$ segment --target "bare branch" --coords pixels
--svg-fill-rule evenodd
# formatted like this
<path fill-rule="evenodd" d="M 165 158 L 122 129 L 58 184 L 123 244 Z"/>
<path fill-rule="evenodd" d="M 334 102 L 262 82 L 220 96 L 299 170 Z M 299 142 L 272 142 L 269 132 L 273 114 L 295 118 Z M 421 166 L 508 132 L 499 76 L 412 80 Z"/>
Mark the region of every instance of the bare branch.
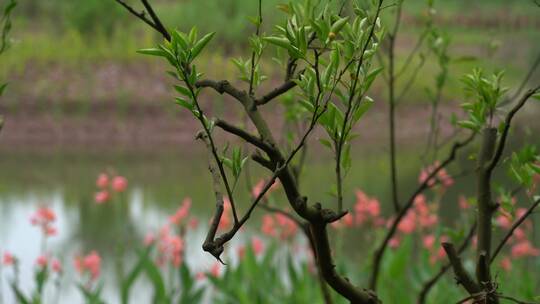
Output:
<path fill-rule="evenodd" d="M 243 99 L 246 94 L 245 92 L 238 89 L 232 85 L 231 85 L 229 81 L 225 80 L 217 81 L 206 79 L 202 80 L 196 81 L 196 86 L 199 88 L 204 88 L 209 87 L 213 89 L 220 94 L 226 93 L 239 101 Z"/>
<path fill-rule="evenodd" d="M 274 155 L 277 153 L 276 149 L 266 143 L 259 138 L 252 134 L 226 122 L 226 121 L 219 119 L 215 121 L 215 125 L 225 131 L 235 135 L 243 139 L 247 142 L 262 150 L 270 155 Z"/>
<path fill-rule="evenodd" d="M 121 5 L 132 14 L 144 22 L 158 32 L 169 42 L 171 38 L 170 35 L 164 27 L 159 18 L 158 18 L 150 4 L 145 0 L 141 0 L 145 8 L 152 19 L 147 18 L 145 11 L 138 12 L 132 7 L 122 0 L 114 0 Z"/>
<path fill-rule="evenodd" d="M 255 101 L 257 105 L 263 105 L 287 92 L 296 86 L 296 82 L 292 80 L 288 80 L 278 87 L 274 88 L 274 89 Z"/>
<path fill-rule="evenodd" d="M 148 0 L 141 0 L 146 10 L 152 19 L 155 26 L 154 28 L 160 33 L 161 33 L 164 38 L 169 41 L 171 40 L 171 36 L 165 28 L 158 16 L 155 13 L 152 7 L 149 3 Z"/>
<path fill-rule="evenodd" d="M 482 291 L 481 287 L 478 285 L 464 267 L 459 256 L 454 247 L 451 243 L 441 243 L 446 253 L 454 271 L 458 284 L 461 284 L 467 291 L 470 294 L 475 298 L 474 295 L 481 293 Z"/>

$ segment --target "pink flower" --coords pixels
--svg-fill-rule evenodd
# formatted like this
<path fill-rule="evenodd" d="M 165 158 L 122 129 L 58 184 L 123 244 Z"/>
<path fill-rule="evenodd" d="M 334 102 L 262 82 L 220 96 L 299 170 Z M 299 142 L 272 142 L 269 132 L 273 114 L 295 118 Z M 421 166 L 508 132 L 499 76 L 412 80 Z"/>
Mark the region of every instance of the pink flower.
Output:
<path fill-rule="evenodd" d="M 45 230 L 45 234 L 48 236 L 53 236 L 57 235 L 58 232 L 57 231 L 56 227 L 51 226 L 47 226 Z"/>
<path fill-rule="evenodd" d="M 354 224 L 354 219 L 351 213 L 347 213 L 344 217 L 343 215 L 342 221 L 345 227 L 352 227 Z"/>
<path fill-rule="evenodd" d="M 254 198 L 258 197 L 264 188 L 267 182 L 261 179 L 253 188 L 252 191 L 252 195 Z M 279 187 L 279 182 L 276 180 L 270 187 L 266 193 L 264 194 L 268 194 L 270 193 Z"/>
<path fill-rule="evenodd" d="M 183 239 L 179 236 L 170 234 L 170 230 L 168 225 L 165 225 L 160 232 L 159 241 L 157 247 L 158 247 L 159 255 L 158 260 L 161 265 L 166 262 L 170 262 L 174 267 L 179 267 L 183 261 L 184 243 Z"/>
<path fill-rule="evenodd" d="M 126 190 L 128 185 L 128 182 L 126 178 L 122 176 L 115 176 L 112 181 L 112 189 L 117 192 L 122 192 Z"/>
<path fill-rule="evenodd" d="M 214 263 L 210 271 L 210 274 L 215 277 L 219 277 L 219 276 L 221 272 L 221 264 L 217 263 Z"/>
<path fill-rule="evenodd" d="M 467 199 L 462 195 L 460 195 L 458 200 L 459 206 L 462 210 L 464 210 L 470 208 L 470 205 Z"/>
<path fill-rule="evenodd" d="M 430 234 L 423 237 L 423 244 L 426 249 L 430 249 L 432 248 L 434 244 L 436 239 L 434 235 Z"/>
<path fill-rule="evenodd" d="M 199 223 L 197 218 L 191 218 L 188 224 L 189 228 L 194 229 L 196 229 L 198 227 L 198 223 Z"/>
<path fill-rule="evenodd" d="M 97 192 L 95 195 L 95 202 L 98 204 L 102 204 L 106 202 L 110 199 L 110 195 L 108 191 L 104 190 L 103 191 Z"/>
<path fill-rule="evenodd" d="M 52 271 L 58 273 L 62 273 L 63 269 L 62 270 L 62 266 L 59 260 L 57 259 L 52 259 L 51 263 L 51 267 Z"/>
<path fill-rule="evenodd" d="M 3 262 L 2 260 L 3 265 L 8 266 L 14 265 L 16 263 L 16 259 L 10 252 L 6 251 L 3 256 Z"/>
<path fill-rule="evenodd" d="M 519 241 L 527 240 L 526 239 L 526 235 L 525 231 L 521 228 L 516 228 L 513 232 L 513 236 Z"/>
<path fill-rule="evenodd" d="M 540 250 L 536 248 L 535 249 L 528 239 L 523 241 L 521 241 L 513 246 L 512 245 L 511 252 L 512 257 L 517 258 L 529 256 L 539 256 L 540 254 Z"/>
<path fill-rule="evenodd" d="M 100 174 L 99 174 L 97 179 L 96 182 L 96 186 L 103 189 L 104 188 L 108 187 L 109 181 L 109 177 L 106 173 L 102 173 Z"/>
<path fill-rule="evenodd" d="M 245 246 L 242 245 L 237 248 L 239 258 L 242 259 L 244 258 L 246 250 Z"/>
<path fill-rule="evenodd" d="M 356 194 L 356 202 L 354 207 L 356 215 L 356 224 L 361 224 L 367 220 L 369 220 L 374 223 L 380 214 L 380 204 L 377 199 L 368 197 L 363 191 L 357 189 Z"/>
<path fill-rule="evenodd" d="M 261 229 L 263 233 L 269 236 L 275 236 L 277 235 L 275 227 L 275 223 L 273 218 L 272 216 L 267 214 L 268 215 L 264 215 L 262 219 L 262 225 Z"/>
<path fill-rule="evenodd" d="M 204 280 L 206 278 L 206 274 L 203 272 L 199 272 L 197 273 L 196 274 L 196 280 L 201 281 L 199 280 Z"/>
<path fill-rule="evenodd" d="M 295 235 L 297 231 L 297 226 L 295 222 L 291 219 L 283 214 L 277 213 L 275 216 L 277 222 L 281 230 L 281 234 L 280 235 L 281 239 L 286 239 Z"/>
<path fill-rule="evenodd" d="M 96 251 L 91 251 L 89 254 L 83 257 L 75 257 L 74 264 L 75 268 L 81 275 L 85 274 L 89 274 L 92 281 L 95 281 L 99 277 L 101 268 L 101 258 Z"/>
<path fill-rule="evenodd" d="M 416 229 L 416 225 L 415 220 L 416 222 L 416 216 L 414 212 L 408 212 L 402 219 L 398 225 L 397 229 L 401 232 L 406 234 L 410 234 L 411 233 Z"/>
<path fill-rule="evenodd" d="M 503 214 L 499 214 L 501 215 L 497 216 L 496 221 L 498 224 L 500 226 L 506 229 L 508 229 L 512 226 L 512 222 L 510 218 Z"/>
<path fill-rule="evenodd" d="M 224 197 L 223 200 L 224 206 L 224 210 L 218 226 L 219 229 L 226 229 L 232 225 L 231 212 L 232 214 L 232 206 L 230 200 L 226 197 Z"/>
<path fill-rule="evenodd" d="M 41 268 L 46 268 L 48 265 L 48 258 L 44 255 L 40 255 L 36 260 L 36 265 Z"/>
<path fill-rule="evenodd" d="M 501 268 L 507 272 L 510 272 L 512 267 L 512 263 L 509 257 L 503 257 L 505 258 L 501 259 L 500 264 Z"/>
<path fill-rule="evenodd" d="M 144 246 L 148 247 L 155 243 L 156 239 L 155 235 L 153 233 L 149 232 L 150 233 L 147 233 L 145 237 L 143 242 Z"/>
<path fill-rule="evenodd" d="M 399 247 L 400 243 L 400 239 L 398 237 L 394 237 L 390 239 L 388 243 L 389 247 L 394 249 L 398 247 Z"/>
<path fill-rule="evenodd" d="M 261 239 L 257 238 L 258 237 L 253 237 L 252 240 L 252 245 L 253 251 L 256 256 L 261 254 L 264 250 L 264 244 Z"/>
<path fill-rule="evenodd" d="M 169 218 L 169 222 L 176 225 L 179 225 L 181 221 L 189 215 L 189 212 L 192 202 L 190 198 L 185 198 L 182 203 L 182 204 L 176 212 L 176 213 Z"/>
<path fill-rule="evenodd" d="M 256 198 L 262 191 L 264 187 L 265 183 L 265 181 L 263 180 L 261 180 L 253 187 L 252 192 L 252 196 Z"/>
<path fill-rule="evenodd" d="M 420 184 L 424 183 L 429 177 L 433 168 L 430 165 L 428 168 L 421 170 L 418 180 Z M 435 183 L 436 182 L 434 178 L 431 178 L 427 183 L 428 186 L 430 187 L 434 185 Z"/>
<path fill-rule="evenodd" d="M 435 264 L 436 262 L 445 258 L 446 254 L 446 253 L 443 247 L 441 246 L 440 245 L 436 253 L 431 255 L 430 258 L 430 262 L 431 264 Z"/>
<path fill-rule="evenodd" d="M 453 179 L 447 172 L 444 168 L 438 172 L 437 177 L 439 179 L 443 186 L 447 188 L 453 185 L 454 184 L 454 180 Z"/>
<path fill-rule="evenodd" d="M 31 224 L 35 226 L 40 226 L 44 235 L 47 236 L 52 236 L 57 234 L 56 228 L 52 226 L 56 220 L 56 216 L 55 212 L 51 209 L 47 207 L 40 207 L 35 213 L 31 215 L 30 220 Z"/>
<path fill-rule="evenodd" d="M 516 217 L 519 218 L 523 217 L 527 212 L 527 209 L 525 208 L 518 208 L 516 211 Z"/>

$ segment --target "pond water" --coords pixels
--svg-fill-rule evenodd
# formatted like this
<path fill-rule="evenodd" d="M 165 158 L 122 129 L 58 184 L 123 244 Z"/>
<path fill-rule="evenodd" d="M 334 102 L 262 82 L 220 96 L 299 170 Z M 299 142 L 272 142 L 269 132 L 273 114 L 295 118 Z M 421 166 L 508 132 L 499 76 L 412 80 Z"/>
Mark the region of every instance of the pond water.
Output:
<path fill-rule="evenodd" d="M 207 222 L 214 208 L 209 174 L 206 163 L 206 153 L 198 147 L 179 147 L 154 151 L 58 151 L 39 153 L 0 152 L 0 251 L 9 250 L 21 260 L 21 281 L 24 290 L 31 290 L 33 282 L 32 273 L 36 258 L 42 249 L 40 230 L 30 224 L 29 217 L 40 205 L 48 205 L 57 212 L 58 235 L 51 238 L 46 247 L 50 252 L 64 257 L 65 269 L 72 269 L 72 258 L 74 254 L 97 250 L 103 256 L 105 280 L 117 282 L 117 274 L 123 272 L 122 263 L 130 257 L 127 253 L 140 246 L 147 231 L 156 231 L 179 206 L 184 198 L 190 197 L 193 202 L 191 211 L 201 220 L 198 228 L 187 236 L 187 262 L 197 271 L 207 271 L 215 260 L 201 249 Z M 354 204 L 354 189 L 361 189 L 371 196 L 379 198 L 383 207 L 383 212 L 389 212 L 389 202 L 388 153 L 383 149 L 370 149 L 370 151 L 354 151 L 353 167 L 347 176 L 345 186 L 345 206 L 350 207 Z M 301 189 L 314 201 L 331 202 L 329 193 L 333 180 L 333 163 L 328 155 L 315 150 L 317 155 L 311 155 L 310 163 L 301 182 Z M 99 173 L 107 170 L 115 172 L 129 178 L 129 189 L 113 204 L 96 205 L 93 200 L 96 191 L 95 180 Z M 418 172 L 421 165 L 420 157 L 413 146 L 401 152 L 398 161 L 399 167 L 400 195 L 403 199 L 410 195 L 417 183 Z M 457 198 L 459 193 L 472 194 L 473 182 L 471 175 L 458 178 L 454 189 L 446 194 L 440 212 L 443 221 L 450 224 L 458 215 Z M 256 218 L 264 213 L 260 209 L 230 248 L 244 241 L 250 233 L 261 228 Z M 79 296 L 75 288 L 64 288 L 61 298 L 64 303 L 80 302 Z M 450 172 L 455 174 L 469 169 L 466 152 L 459 155 L 459 160 Z M 241 182 L 238 187 L 240 208 L 245 208 L 249 202 L 247 188 Z M 106 299 L 113 303 L 117 300 L 114 284 L 107 284 L 105 291 Z M 4 300 L 10 301 L 7 283 L 4 277 L 2 288 Z M 281 205 L 286 206 L 284 198 L 278 191 L 273 198 Z M 263 172 L 252 166 L 252 173 L 257 179 L 263 176 Z M 74 282 L 72 270 L 67 272 L 66 282 Z M 136 290 L 144 296 L 148 296 L 143 287 Z M 352 247 L 355 242 L 343 242 L 344 246 Z M 357 234 L 346 237 L 356 238 Z"/>

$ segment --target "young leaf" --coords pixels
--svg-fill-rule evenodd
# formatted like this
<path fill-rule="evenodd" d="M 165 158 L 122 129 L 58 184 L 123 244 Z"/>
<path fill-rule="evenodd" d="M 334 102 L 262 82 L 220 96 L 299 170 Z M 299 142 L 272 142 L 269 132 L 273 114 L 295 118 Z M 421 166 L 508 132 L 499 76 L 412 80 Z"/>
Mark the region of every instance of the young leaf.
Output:
<path fill-rule="evenodd" d="M 166 57 L 167 56 L 166 52 L 161 49 L 155 48 L 146 48 L 148 49 L 143 49 L 137 50 L 137 54 L 138 53 L 146 55 L 162 57 Z"/>
<path fill-rule="evenodd" d="M 192 59 L 196 58 L 199 54 L 210 41 L 213 37 L 215 35 L 215 31 L 211 33 L 207 34 L 200 40 L 195 44 L 193 48 L 191 53 L 191 57 Z"/>

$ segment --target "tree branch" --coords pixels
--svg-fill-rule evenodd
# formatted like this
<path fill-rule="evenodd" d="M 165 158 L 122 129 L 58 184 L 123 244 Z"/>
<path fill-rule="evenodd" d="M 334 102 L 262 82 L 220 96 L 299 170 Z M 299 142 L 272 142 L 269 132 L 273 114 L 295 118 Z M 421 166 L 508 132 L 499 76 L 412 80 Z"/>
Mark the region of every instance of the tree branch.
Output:
<path fill-rule="evenodd" d="M 152 19 L 153 20 L 147 19 L 145 11 L 138 12 L 132 7 L 122 0 L 114 0 L 122 6 L 132 14 L 144 22 L 158 32 L 169 42 L 171 38 L 170 35 L 164 27 L 160 20 L 155 13 L 152 8 L 150 4 L 145 0 L 141 0 L 145 8 Z"/>
<path fill-rule="evenodd" d="M 263 105 L 274 99 L 287 92 L 296 86 L 296 82 L 292 80 L 287 80 L 281 85 L 275 88 L 260 98 L 255 100 L 256 105 Z"/>
<path fill-rule="evenodd" d="M 453 245 L 450 243 L 443 242 L 442 245 L 448 257 L 450 263 L 454 271 L 458 284 L 461 284 L 467 291 L 467 292 L 473 296 L 482 292 L 481 288 L 474 280 L 466 270 L 463 265 L 460 258 Z"/>
<path fill-rule="evenodd" d="M 247 142 L 264 151 L 269 155 L 274 155 L 277 153 L 276 149 L 266 143 L 259 138 L 254 135 L 235 126 L 230 124 L 223 120 L 219 119 L 215 121 L 216 126 L 222 129 L 227 132 L 235 135 L 243 139 Z"/>
<path fill-rule="evenodd" d="M 245 92 L 238 89 L 235 86 L 231 85 L 229 81 L 225 80 L 217 81 L 206 79 L 202 80 L 196 81 L 196 86 L 199 88 L 206 88 L 208 87 L 213 89 L 220 94 L 226 93 L 234 98 L 239 101 L 243 101 L 242 100 L 246 94 Z"/>

